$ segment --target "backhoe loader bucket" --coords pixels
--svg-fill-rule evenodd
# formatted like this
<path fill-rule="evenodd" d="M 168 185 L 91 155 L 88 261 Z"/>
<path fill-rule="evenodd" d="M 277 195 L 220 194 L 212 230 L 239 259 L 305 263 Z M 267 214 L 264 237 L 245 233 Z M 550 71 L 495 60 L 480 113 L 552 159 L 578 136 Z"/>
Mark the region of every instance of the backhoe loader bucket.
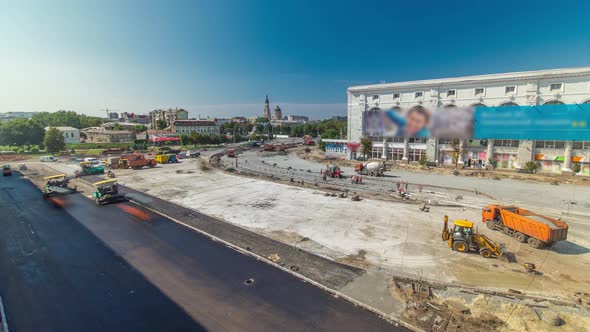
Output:
<path fill-rule="evenodd" d="M 444 217 L 443 229 L 442 230 L 441 237 L 442 241 L 448 241 L 450 237 L 451 232 L 450 231 L 448 228 L 448 217 L 446 214 Z"/>

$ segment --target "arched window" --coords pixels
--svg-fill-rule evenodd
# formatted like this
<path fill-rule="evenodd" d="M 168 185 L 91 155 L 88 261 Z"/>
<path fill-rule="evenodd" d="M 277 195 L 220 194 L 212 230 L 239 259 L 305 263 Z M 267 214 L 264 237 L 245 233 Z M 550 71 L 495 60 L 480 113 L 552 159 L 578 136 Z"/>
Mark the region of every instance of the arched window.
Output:
<path fill-rule="evenodd" d="M 445 109 L 449 109 L 456 108 L 457 106 L 453 104 L 448 104 L 444 106 Z"/>
<path fill-rule="evenodd" d="M 472 104 L 471 107 L 473 108 L 482 107 L 486 107 L 486 105 L 482 103 L 474 103 L 476 104 Z"/>
<path fill-rule="evenodd" d="M 498 106 L 503 107 L 513 106 L 517 106 L 519 105 L 513 102 L 506 102 Z"/>
<path fill-rule="evenodd" d="M 401 107 L 397 106 L 395 106 L 390 109 L 396 112 L 400 112 L 401 111 Z"/>
<path fill-rule="evenodd" d="M 553 105 L 564 104 L 564 103 L 558 100 L 552 100 L 547 102 L 546 102 L 542 105 Z"/>

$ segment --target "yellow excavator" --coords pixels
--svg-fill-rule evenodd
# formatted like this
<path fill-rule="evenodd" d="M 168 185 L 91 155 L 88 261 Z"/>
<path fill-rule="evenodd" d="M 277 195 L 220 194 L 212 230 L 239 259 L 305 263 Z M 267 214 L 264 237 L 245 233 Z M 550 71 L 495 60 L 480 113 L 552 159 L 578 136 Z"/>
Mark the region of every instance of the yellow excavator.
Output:
<path fill-rule="evenodd" d="M 471 251 L 478 252 L 485 258 L 490 258 L 494 256 L 500 258 L 504 259 L 506 255 L 504 245 L 498 245 L 485 235 L 477 233 L 474 229 L 473 223 L 467 220 L 455 220 L 453 224 L 453 228 L 448 228 L 448 222 L 449 218 L 445 214 L 444 219 L 444 224 L 441 237 L 443 241 L 447 241 L 449 247 L 458 252 L 465 253 Z"/>

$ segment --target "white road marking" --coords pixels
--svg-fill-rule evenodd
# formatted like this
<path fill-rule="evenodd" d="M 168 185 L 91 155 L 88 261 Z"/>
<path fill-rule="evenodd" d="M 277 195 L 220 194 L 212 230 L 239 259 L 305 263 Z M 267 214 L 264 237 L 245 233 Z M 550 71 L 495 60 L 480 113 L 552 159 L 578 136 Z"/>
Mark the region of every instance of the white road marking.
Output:
<path fill-rule="evenodd" d="M 5 314 L 3 302 L 1 296 L 0 298 L 0 318 L 2 322 L 2 331 L 5 332 L 9 332 L 8 326 L 7 323 L 7 319 Z"/>

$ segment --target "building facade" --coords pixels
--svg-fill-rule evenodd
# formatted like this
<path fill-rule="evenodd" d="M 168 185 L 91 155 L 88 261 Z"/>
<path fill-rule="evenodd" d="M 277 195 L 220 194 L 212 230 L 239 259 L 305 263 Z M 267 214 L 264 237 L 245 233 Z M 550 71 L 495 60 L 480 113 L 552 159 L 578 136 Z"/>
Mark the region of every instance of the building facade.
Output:
<path fill-rule="evenodd" d="M 76 128 L 70 127 L 54 127 L 59 130 L 62 135 L 64 136 L 66 145 L 67 144 L 73 144 L 80 143 L 80 130 Z M 45 130 L 46 131 L 52 127 L 46 127 Z"/>
<path fill-rule="evenodd" d="M 210 120 L 175 120 L 171 128 L 173 133 L 180 134 L 189 134 L 192 132 L 198 132 L 196 133 L 215 135 L 220 134 L 220 125 L 217 124 L 216 121 Z"/>
<path fill-rule="evenodd" d="M 549 104 L 575 104 L 590 103 L 590 67 L 507 73 L 369 85 L 349 87 L 348 92 L 348 110 L 347 117 L 349 142 L 359 142 L 364 135 L 362 128 L 363 112 L 378 109 L 390 109 L 407 108 L 419 105 L 434 108 L 444 107 L 485 106 L 491 107 L 514 106 L 531 106 Z M 556 173 L 573 171 L 580 174 L 590 175 L 590 142 L 510 140 L 495 140 L 491 138 L 486 140 L 469 140 L 460 142 L 462 154 L 458 159 L 460 164 L 472 167 L 478 167 L 491 161 L 496 167 L 506 169 L 522 168 L 527 161 L 535 161 L 540 167 L 540 171 Z M 450 165 L 454 163 L 453 156 L 457 152 L 456 141 L 442 139 L 398 138 L 371 137 L 374 143 L 371 158 L 390 159 L 417 163 L 423 157 L 440 165 Z M 333 142 L 349 154 L 342 142 Z"/>
<path fill-rule="evenodd" d="M 152 129 L 158 129 L 158 121 L 166 121 L 167 127 L 172 125 L 173 122 L 177 120 L 188 120 L 188 111 L 181 108 L 177 108 L 173 109 L 171 108 L 166 110 L 162 109 L 152 111 L 149 113 L 150 123 Z"/>
<path fill-rule="evenodd" d="M 129 142 L 133 141 L 134 137 L 133 132 L 129 131 L 108 130 L 100 129 L 89 128 L 82 131 L 85 136 L 85 143 L 114 143 Z"/>

